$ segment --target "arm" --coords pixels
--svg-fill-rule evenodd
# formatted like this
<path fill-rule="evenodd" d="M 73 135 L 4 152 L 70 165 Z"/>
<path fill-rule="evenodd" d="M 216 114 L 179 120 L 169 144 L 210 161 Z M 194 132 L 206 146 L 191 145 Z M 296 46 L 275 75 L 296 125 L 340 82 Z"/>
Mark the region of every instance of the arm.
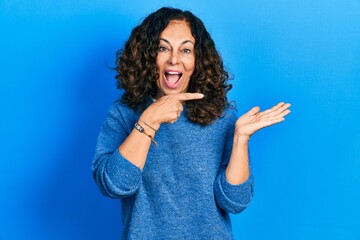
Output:
<path fill-rule="evenodd" d="M 123 116 L 121 112 L 113 105 L 108 114 L 99 134 L 95 155 L 92 166 L 93 176 L 101 191 L 105 195 L 114 198 L 120 198 L 129 196 L 135 194 L 142 181 L 142 170 L 145 165 L 147 156 L 151 142 L 151 138 L 127 125 L 125 119 L 134 118 L 134 116 Z M 156 132 L 151 128 L 158 129 L 161 123 L 166 122 L 174 123 L 183 109 L 181 101 L 203 98 L 203 94 L 187 93 L 175 94 L 163 97 L 151 105 L 143 112 L 139 118 L 127 122 L 139 122 L 147 134 L 154 136 Z M 142 123 L 145 122 L 153 128 Z"/>
<path fill-rule="evenodd" d="M 229 162 L 226 167 L 225 171 L 220 173 L 215 184 L 215 193 L 218 197 L 217 201 L 219 206 L 226 211 L 233 213 L 238 213 L 245 209 L 248 206 L 253 195 L 253 180 L 250 173 L 248 147 L 248 142 L 252 134 L 263 128 L 277 123 L 283 121 L 285 116 L 290 113 L 289 109 L 290 104 L 279 103 L 274 107 L 263 112 L 262 113 L 258 107 L 253 108 L 247 113 L 242 116 L 236 121 L 232 144 L 231 154 L 229 158 Z M 226 144 L 230 144 L 229 140 Z"/>
<path fill-rule="evenodd" d="M 239 213 L 245 209 L 248 206 L 253 195 L 253 179 L 250 170 L 248 152 L 248 146 L 247 141 L 242 144 L 237 143 L 238 138 L 234 134 L 234 130 L 236 119 L 236 115 L 234 112 L 230 124 L 233 126 L 228 129 L 224 146 L 223 155 L 217 177 L 214 184 L 214 192 L 217 205 L 223 210 L 235 214 Z M 237 184 L 229 181 L 227 174 L 227 169 L 235 169 L 235 168 L 239 169 L 240 176 L 244 179 L 241 183 Z M 246 161 L 236 161 L 234 160 L 242 157 Z M 230 165 L 233 168 L 229 168 Z"/>
<path fill-rule="evenodd" d="M 124 121 L 124 118 L 133 118 L 134 116 L 130 112 L 122 113 L 116 104 L 113 104 L 109 110 L 99 133 L 95 154 L 92 164 L 92 171 L 94 179 L 102 193 L 107 196 L 114 198 L 120 198 L 134 195 L 141 183 L 142 172 L 139 168 L 130 162 L 118 151 L 118 147 L 126 138 L 132 127 L 128 123 Z"/>
<path fill-rule="evenodd" d="M 192 100 L 199 99 L 203 98 L 203 94 L 195 93 L 182 93 L 178 94 L 167 95 L 162 97 L 152 104 L 144 111 L 140 117 L 140 122 L 141 126 L 145 129 L 145 132 L 154 136 L 156 132 L 152 129 L 159 129 L 161 124 L 165 122 L 174 123 L 180 115 L 183 110 L 182 102 L 188 100 Z M 135 165 L 142 169 L 144 167 L 151 142 L 150 138 L 145 135 L 134 129 L 131 133 L 126 139 L 119 147 L 119 152 Z"/>
<path fill-rule="evenodd" d="M 283 118 L 291 112 L 287 109 L 290 107 L 290 104 L 286 104 L 282 102 L 271 108 L 265 111 L 261 112 L 259 107 L 255 107 L 245 114 L 239 118 L 236 122 L 235 127 L 234 140 L 231 157 L 228 165 L 226 169 L 226 177 L 229 182 L 233 184 L 240 184 L 246 180 L 249 175 L 248 158 L 248 142 L 252 134 L 261 129 L 286 120 Z"/>

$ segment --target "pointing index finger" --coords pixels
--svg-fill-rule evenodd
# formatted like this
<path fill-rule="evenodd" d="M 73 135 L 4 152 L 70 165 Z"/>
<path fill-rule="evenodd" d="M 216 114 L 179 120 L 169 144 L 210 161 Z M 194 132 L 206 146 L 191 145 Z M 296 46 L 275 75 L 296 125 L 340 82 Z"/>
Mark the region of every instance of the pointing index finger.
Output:
<path fill-rule="evenodd" d="M 183 101 L 192 100 L 201 99 L 205 96 L 201 93 L 182 93 L 178 94 L 178 100 Z"/>

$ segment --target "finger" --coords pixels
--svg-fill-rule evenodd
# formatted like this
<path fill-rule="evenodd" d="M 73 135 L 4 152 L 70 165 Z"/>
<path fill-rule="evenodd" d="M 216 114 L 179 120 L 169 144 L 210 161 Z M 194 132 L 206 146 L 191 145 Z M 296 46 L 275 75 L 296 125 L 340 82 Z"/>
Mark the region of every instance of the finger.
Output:
<path fill-rule="evenodd" d="M 181 114 L 181 113 L 183 110 L 183 106 L 179 101 L 177 104 L 177 112 L 176 110 L 177 114 L 177 118 L 179 118 Z"/>
<path fill-rule="evenodd" d="M 285 120 L 285 118 L 281 117 L 272 117 L 274 118 L 270 118 L 262 122 L 262 126 L 265 127 L 267 127 L 281 122 Z"/>
<path fill-rule="evenodd" d="M 281 106 L 281 107 L 277 109 L 270 113 L 269 112 L 269 116 L 275 116 L 280 115 L 285 112 L 288 112 L 288 108 L 292 105 L 288 103 Z"/>
<path fill-rule="evenodd" d="M 175 111 L 170 114 L 168 119 L 167 122 L 172 124 L 172 123 L 176 122 L 179 116 L 179 112 L 177 111 Z M 181 115 L 181 112 L 180 113 Z"/>
<path fill-rule="evenodd" d="M 181 93 L 177 95 L 178 100 L 181 101 L 194 100 L 201 99 L 205 96 L 201 93 Z"/>
<path fill-rule="evenodd" d="M 275 111 L 280 108 L 286 103 L 283 102 L 281 102 L 277 104 L 271 108 L 268 109 L 262 112 L 261 111 L 261 115 L 265 115 L 269 114 L 274 111 Z"/>
<path fill-rule="evenodd" d="M 260 110 L 260 107 L 256 106 L 257 107 L 254 107 L 249 111 L 245 114 L 247 115 L 253 115 L 257 114 Z"/>
<path fill-rule="evenodd" d="M 178 110 L 178 111 L 182 112 L 183 110 L 183 105 L 180 103 L 177 104 Z"/>
<path fill-rule="evenodd" d="M 277 116 L 281 117 L 284 117 L 292 112 L 288 109 L 282 112 Z"/>

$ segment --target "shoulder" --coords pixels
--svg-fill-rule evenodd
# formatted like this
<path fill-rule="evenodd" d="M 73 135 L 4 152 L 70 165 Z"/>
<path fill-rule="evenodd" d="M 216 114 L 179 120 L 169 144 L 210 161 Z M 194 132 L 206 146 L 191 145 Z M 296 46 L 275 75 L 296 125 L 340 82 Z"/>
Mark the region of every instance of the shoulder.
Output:
<path fill-rule="evenodd" d="M 110 106 L 108 110 L 108 112 L 116 115 L 126 115 L 130 114 L 131 115 L 136 114 L 136 111 L 128 106 L 129 105 L 124 104 L 120 99 L 115 100 Z"/>
<path fill-rule="evenodd" d="M 229 107 L 225 109 L 219 119 L 223 122 L 231 125 L 235 123 L 237 119 L 238 113 L 236 107 Z"/>
<path fill-rule="evenodd" d="M 229 107 L 224 110 L 220 117 L 219 117 L 208 127 L 214 131 L 218 131 L 226 133 L 228 131 L 234 128 L 235 124 L 235 123 L 237 120 L 237 112 L 236 108 L 232 107 Z"/>

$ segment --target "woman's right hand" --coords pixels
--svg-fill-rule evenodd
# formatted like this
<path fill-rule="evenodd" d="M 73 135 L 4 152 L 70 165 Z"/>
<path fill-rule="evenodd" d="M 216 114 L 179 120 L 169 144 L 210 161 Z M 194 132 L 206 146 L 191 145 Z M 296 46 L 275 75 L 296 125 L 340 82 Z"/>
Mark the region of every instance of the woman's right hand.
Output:
<path fill-rule="evenodd" d="M 174 123 L 178 118 L 183 110 L 183 106 L 182 104 L 184 101 L 201 99 L 205 96 L 200 93 L 180 93 L 176 94 L 165 95 L 157 100 L 146 109 L 139 119 L 145 122 L 152 126 L 153 128 L 158 129 L 162 123 Z"/>

